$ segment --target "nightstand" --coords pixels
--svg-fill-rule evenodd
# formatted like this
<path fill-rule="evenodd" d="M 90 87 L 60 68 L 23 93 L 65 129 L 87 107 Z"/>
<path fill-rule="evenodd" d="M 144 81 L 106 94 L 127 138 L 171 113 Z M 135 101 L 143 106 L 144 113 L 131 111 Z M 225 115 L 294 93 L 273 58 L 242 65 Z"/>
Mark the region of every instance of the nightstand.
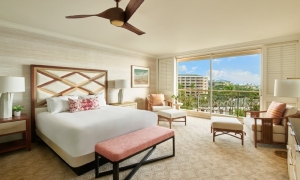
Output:
<path fill-rule="evenodd" d="M 119 106 L 124 107 L 133 108 L 137 109 L 137 103 L 135 102 L 124 102 L 123 104 L 115 103 L 111 103 L 108 105 Z"/>
<path fill-rule="evenodd" d="M 14 116 L 10 118 L 0 118 L 0 136 L 4 136 L 18 133 L 22 133 L 22 139 L 3 143 L 0 143 L 0 153 L 6 152 L 22 148 L 27 148 L 30 152 L 31 148 L 31 141 L 30 132 L 31 134 L 30 127 L 30 120 L 29 116 L 25 114 L 21 114 L 21 116 Z"/>

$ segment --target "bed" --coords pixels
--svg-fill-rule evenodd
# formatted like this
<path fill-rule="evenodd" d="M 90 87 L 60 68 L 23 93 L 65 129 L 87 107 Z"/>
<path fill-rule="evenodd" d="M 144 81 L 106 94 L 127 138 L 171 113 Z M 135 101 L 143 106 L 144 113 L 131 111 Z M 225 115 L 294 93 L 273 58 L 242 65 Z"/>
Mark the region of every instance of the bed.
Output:
<path fill-rule="evenodd" d="M 94 168 L 94 147 L 97 143 L 144 128 L 157 125 L 157 115 L 149 111 L 106 105 L 107 99 L 107 70 L 85 69 L 53 66 L 31 65 L 31 85 L 32 135 L 34 140 L 39 139 L 43 141 L 63 160 L 69 165 L 76 174 L 80 175 Z M 99 108 L 72 113 L 68 110 L 65 104 L 53 104 L 53 100 L 65 103 L 70 98 L 78 99 L 83 97 L 96 98 L 99 103 Z"/>

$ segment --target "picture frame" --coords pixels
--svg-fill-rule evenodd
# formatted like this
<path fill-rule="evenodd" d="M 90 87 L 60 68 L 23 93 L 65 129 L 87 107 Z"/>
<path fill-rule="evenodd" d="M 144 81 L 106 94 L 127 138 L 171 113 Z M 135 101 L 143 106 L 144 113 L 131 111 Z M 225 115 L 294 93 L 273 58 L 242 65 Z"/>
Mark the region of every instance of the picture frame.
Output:
<path fill-rule="evenodd" d="M 137 66 L 132 65 L 131 68 L 131 87 L 149 87 L 150 85 L 150 68 Z"/>

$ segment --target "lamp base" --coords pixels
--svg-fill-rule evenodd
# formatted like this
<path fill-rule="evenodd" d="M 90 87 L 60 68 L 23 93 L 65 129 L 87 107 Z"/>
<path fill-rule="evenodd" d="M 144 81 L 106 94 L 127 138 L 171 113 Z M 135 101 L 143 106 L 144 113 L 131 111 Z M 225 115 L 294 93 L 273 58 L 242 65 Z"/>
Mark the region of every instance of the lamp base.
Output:
<path fill-rule="evenodd" d="M 12 117 L 12 107 L 13 97 L 13 93 L 2 93 L 1 97 L 0 98 L 0 118 L 8 118 Z"/>
<path fill-rule="evenodd" d="M 123 104 L 124 103 L 123 96 L 123 89 L 119 89 L 118 98 L 118 102 L 119 104 Z"/>

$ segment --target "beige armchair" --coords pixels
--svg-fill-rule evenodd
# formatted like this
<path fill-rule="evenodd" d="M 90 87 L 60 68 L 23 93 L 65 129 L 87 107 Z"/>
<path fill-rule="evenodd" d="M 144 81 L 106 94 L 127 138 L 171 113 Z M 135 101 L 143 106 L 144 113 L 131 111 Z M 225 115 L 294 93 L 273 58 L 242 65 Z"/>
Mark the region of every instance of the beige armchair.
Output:
<path fill-rule="evenodd" d="M 150 111 L 157 112 L 160 110 L 172 109 L 172 101 L 166 100 L 165 99 L 163 94 L 151 94 L 147 96 L 145 102 L 145 109 Z"/>
<path fill-rule="evenodd" d="M 282 117 L 266 117 L 260 116 L 259 118 L 257 114 L 267 113 L 266 112 L 268 111 L 246 111 L 244 112 L 245 118 L 243 119 L 244 123 L 244 131 L 249 138 L 254 142 L 255 147 L 257 147 L 257 143 L 272 144 L 286 144 L 287 142 L 287 132 L 288 128 L 287 125 L 288 117 L 297 113 L 297 108 L 293 106 L 287 105 L 283 113 Z M 246 113 L 250 113 L 250 117 L 246 117 Z M 274 124 L 275 120 L 279 121 L 279 124 Z"/>

